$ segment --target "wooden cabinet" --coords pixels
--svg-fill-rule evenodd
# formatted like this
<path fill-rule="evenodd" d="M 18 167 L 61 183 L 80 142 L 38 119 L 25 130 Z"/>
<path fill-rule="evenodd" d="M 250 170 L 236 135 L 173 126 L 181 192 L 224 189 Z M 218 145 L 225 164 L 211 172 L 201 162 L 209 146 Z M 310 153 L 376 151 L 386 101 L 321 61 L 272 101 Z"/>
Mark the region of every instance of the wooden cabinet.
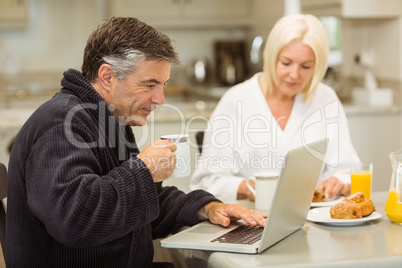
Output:
<path fill-rule="evenodd" d="M 249 26 L 251 23 L 251 9 L 252 3 L 247 0 L 111 0 L 110 5 L 111 16 L 125 16 L 136 17 L 144 21 L 157 28 L 179 28 L 202 27 L 230 27 Z"/>
<path fill-rule="evenodd" d="M 318 16 L 340 16 L 344 18 L 388 18 L 402 15 L 402 1 L 398 0 L 324 0 L 300 0 L 302 13 L 309 13 Z"/>
<path fill-rule="evenodd" d="M 142 20 L 148 20 L 173 19 L 179 16 L 182 11 L 182 6 L 178 0 L 175 1 L 171 0 L 111 0 L 111 15 L 114 16 L 132 17 L 136 17 Z"/>
<path fill-rule="evenodd" d="M 28 25 L 28 0 L 0 0 L 0 29 L 14 29 L 23 28 Z"/>
<path fill-rule="evenodd" d="M 302 13 L 307 13 L 312 14 L 316 16 L 340 16 L 342 12 L 341 8 L 342 4 L 342 0 L 329 0 L 325 1 L 319 0 L 300 0 L 301 8 Z"/>

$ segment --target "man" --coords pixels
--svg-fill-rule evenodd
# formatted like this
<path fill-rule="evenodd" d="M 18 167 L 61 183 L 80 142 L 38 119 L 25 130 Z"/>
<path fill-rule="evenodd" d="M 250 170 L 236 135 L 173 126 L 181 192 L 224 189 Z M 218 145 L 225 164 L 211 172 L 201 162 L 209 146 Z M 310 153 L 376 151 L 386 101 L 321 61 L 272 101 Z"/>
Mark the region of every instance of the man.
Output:
<path fill-rule="evenodd" d="M 39 107 L 25 124 L 16 138 L 10 159 L 9 170 L 7 225 L 7 267 L 151 267 L 153 255 L 152 239 L 165 236 L 183 226 L 206 220 L 225 226 L 229 225 L 231 219 L 243 219 L 250 224 L 264 226 L 266 215 L 237 205 L 223 204 L 211 195 L 200 190 L 185 194 L 174 187 L 162 187 L 162 182 L 172 174 L 176 160 L 174 153 L 176 146 L 168 141 L 157 140 L 141 152 L 137 148 L 131 127 L 144 125 L 148 116 L 157 106 L 164 103 L 163 85 L 169 80 L 171 64 L 179 60 L 169 38 L 151 27 L 133 18 L 111 18 L 99 26 L 90 36 L 85 49 L 82 72 L 71 69 L 65 72 L 61 83 L 63 88 L 49 101 Z"/>

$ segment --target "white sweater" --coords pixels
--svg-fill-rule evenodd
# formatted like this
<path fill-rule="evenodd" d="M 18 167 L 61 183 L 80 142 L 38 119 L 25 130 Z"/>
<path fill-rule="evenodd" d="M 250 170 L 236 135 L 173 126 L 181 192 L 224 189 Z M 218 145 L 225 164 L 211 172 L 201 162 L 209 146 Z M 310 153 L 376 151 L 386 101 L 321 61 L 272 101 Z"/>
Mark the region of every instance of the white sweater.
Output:
<path fill-rule="evenodd" d="M 349 163 L 358 162 L 359 158 L 351 142 L 345 113 L 341 103 L 336 94 L 331 88 L 321 83 L 316 90 L 307 100 L 303 101 L 304 94 L 298 94 L 295 99 L 291 114 L 284 130 L 280 128 L 272 114 L 258 83 L 258 78 L 263 73 L 257 73 L 250 79 L 229 89 L 221 99 L 210 118 L 208 127 L 205 131 L 203 151 L 190 182 L 190 190 L 203 189 L 210 192 L 220 199 L 225 202 L 236 202 L 238 188 L 242 180 L 262 171 L 278 171 L 283 167 L 285 154 L 291 149 L 326 137 L 330 139 L 323 170 L 318 183 L 332 176 L 338 177 L 342 182 L 350 182 Z"/>

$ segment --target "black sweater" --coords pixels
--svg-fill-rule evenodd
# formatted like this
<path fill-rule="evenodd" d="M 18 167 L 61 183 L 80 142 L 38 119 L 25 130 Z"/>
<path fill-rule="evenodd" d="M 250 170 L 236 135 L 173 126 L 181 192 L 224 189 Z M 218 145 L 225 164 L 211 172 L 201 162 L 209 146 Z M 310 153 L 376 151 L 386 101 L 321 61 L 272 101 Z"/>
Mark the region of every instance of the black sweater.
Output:
<path fill-rule="evenodd" d="M 143 162 L 135 156 L 139 153 L 131 127 L 119 125 L 101 97 L 80 72 L 71 69 L 64 73 L 61 91 L 50 100 L 37 109 L 20 130 L 13 147 L 9 164 L 7 224 L 7 267 L 146 267 L 151 265 L 153 256 L 152 239 L 165 236 L 183 226 L 196 224 L 195 212 L 204 205 L 217 199 L 203 191 L 194 191 L 186 195 L 174 187 L 162 187 L 161 183 L 154 183 L 150 173 Z"/>

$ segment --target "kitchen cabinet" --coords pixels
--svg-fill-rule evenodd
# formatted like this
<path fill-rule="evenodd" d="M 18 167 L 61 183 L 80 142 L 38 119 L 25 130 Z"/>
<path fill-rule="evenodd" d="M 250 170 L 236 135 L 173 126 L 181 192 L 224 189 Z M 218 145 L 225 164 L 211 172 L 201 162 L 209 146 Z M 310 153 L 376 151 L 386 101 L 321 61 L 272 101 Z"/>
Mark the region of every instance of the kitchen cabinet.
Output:
<path fill-rule="evenodd" d="M 402 1 L 398 0 L 324 0 L 300 0 L 302 13 L 309 13 L 318 16 L 339 16 L 345 18 L 388 18 L 402 15 Z"/>
<path fill-rule="evenodd" d="M 23 28 L 27 26 L 28 22 L 28 0 L 0 0 L 0 29 L 14 29 Z"/>
<path fill-rule="evenodd" d="M 234 27 L 249 26 L 251 22 L 251 3 L 247 0 L 111 0 L 110 5 L 111 16 L 125 16 L 136 17 L 157 28 L 182 28 L 205 27 Z"/>

